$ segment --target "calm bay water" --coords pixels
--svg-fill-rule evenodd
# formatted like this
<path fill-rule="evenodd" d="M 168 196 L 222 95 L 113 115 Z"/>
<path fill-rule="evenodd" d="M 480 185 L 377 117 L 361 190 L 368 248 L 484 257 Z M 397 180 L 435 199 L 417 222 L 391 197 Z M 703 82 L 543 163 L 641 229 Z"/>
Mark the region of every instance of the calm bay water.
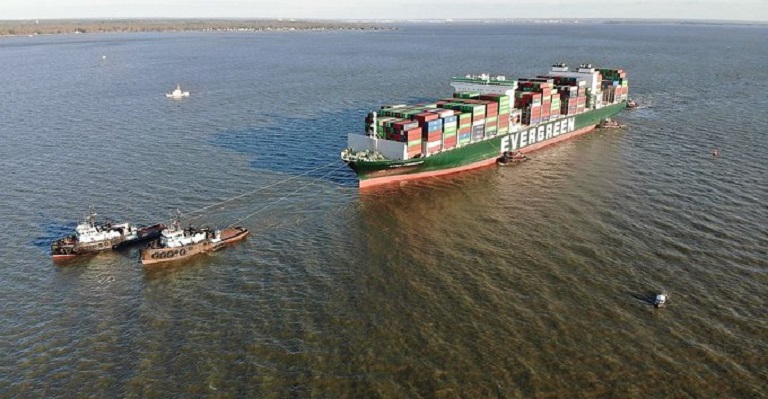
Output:
<path fill-rule="evenodd" d="M 768 397 L 768 156 L 767 79 L 766 28 L 678 26 L 407 25 L 394 32 L 358 33 L 186 34 L 87 35 L 0 39 L 1 84 L 0 117 L 0 237 L 3 243 L 0 302 L 0 397 L 257 397 L 261 398 L 646 397 Z M 440 179 L 358 192 L 353 174 L 337 159 L 349 133 L 363 128 L 363 115 L 381 105 L 450 96 L 449 77 L 482 72 L 532 77 L 559 61 L 620 67 L 628 69 L 631 95 L 647 106 L 619 115 L 627 130 L 594 133 L 535 153 L 534 160 L 513 168 L 489 168 Z M 146 270 L 139 265 L 135 248 L 54 266 L 47 251 L 51 240 L 68 233 L 92 204 L 104 216 L 143 223 L 165 220 L 174 211 L 190 212 L 236 196 L 193 222 L 224 225 L 241 219 L 254 233 L 244 243 L 185 264 Z M 670 307 L 655 311 L 649 302 L 660 289 L 671 293 Z M 193 94 L 182 102 L 164 98 L 177 82 Z"/>

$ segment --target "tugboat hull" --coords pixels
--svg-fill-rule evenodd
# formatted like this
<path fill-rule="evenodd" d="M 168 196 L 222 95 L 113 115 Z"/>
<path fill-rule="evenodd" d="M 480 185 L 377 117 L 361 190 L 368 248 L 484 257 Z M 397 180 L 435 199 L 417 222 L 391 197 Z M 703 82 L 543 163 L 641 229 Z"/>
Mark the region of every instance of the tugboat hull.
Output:
<path fill-rule="evenodd" d="M 122 237 L 95 242 L 85 243 L 78 243 L 75 237 L 67 237 L 56 241 L 52 244 L 51 249 L 52 256 L 54 260 L 70 259 L 78 256 L 90 254 L 95 254 L 99 252 L 111 250 L 125 241 L 126 240 Z"/>
<path fill-rule="evenodd" d="M 123 235 L 109 239 L 84 243 L 79 242 L 76 236 L 70 236 L 62 238 L 53 242 L 51 246 L 51 253 L 54 260 L 64 260 L 73 258 L 79 256 L 97 253 L 149 241 L 157 238 L 165 227 L 163 224 L 155 224 L 155 225 L 144 227 L 137 230 L 135 235 L 127 236 Z"/>
<path fill-rule="evenodd" d="M 141 263 L 146 266 L 185 259 L 201 254 L 216 251 L 223 248 L 228 245 L 245 239 L 249 233 L 247 229 L 240 227 L 233 227 L 222 230 L 220 235 L 220 239 L 208 239 L 204 241 L 183 246 L 170 248 L 166 247 L 156 247 L 150 246 L 141 250 L 140 257 Z"/>

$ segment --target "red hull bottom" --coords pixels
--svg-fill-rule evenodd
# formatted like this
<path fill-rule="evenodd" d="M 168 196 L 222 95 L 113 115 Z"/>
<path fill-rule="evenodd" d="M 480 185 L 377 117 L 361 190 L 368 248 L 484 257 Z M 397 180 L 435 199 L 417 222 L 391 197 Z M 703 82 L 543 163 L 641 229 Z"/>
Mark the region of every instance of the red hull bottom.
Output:
<path fill-rule="evenodd" d="M 79 256 L 84 256 L 82 255 L 75 254 L 72 254 L 68 255 L 52 255 L 53 260 L 56 261 L 61 261 L 75 258 Z"/>
<path fill-rule="evenodd" d="M 387 184 L 411 180 L 442 176 L 484 167 L 496 164 L 496 158 L 492 158 L 459 167 L 432 171 L 401 175 L 387 176 L 362 180 L 359 181 L 359 188 L 367 188 Z M 519 151 L 523 153 L 529 153 L 540 149 L 572 138 L 589 132 L 595 129 L 597 125 L 591 125 L 540 143 L 528 146 Z"/>

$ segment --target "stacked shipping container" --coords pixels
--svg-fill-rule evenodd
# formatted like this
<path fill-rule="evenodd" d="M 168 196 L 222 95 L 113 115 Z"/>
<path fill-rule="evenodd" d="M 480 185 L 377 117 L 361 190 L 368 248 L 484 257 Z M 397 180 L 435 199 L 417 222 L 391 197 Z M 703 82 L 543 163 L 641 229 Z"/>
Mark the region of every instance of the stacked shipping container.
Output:
<path fill-rule="evenodd" d="M 553 76 L 548 78 L 552 79 L 557 90 L 560 106 L 560 115 L 571 115 L 583 112 L 586 107 L 586 80 L 582 78 Z"/>
<path fill-rule="evenodd" d="M 628 90 L 628 81 L 626 77 L 626 72 L 622 69 L 599 69 L 602 78 L 601 85 L 603 102 L 612 103 L 627 100 Z"/>
<path fill-rule="evenodd" d="M 532 79 L 519 79 L 513 98 L 505 94 L 481 94 L 473 92 L 457 92 L 450 98 L 443 99 L 430 104 L 399 105 L 382 106 L 375 126 L 377 138 L 406 143 L 408 158 L 427 156 L 441 151 L 448 150 L 499 135 L 510 133 L 510 115 L 515 114 L 515 123 L 533 125 L 555 119 L 563 115 L 572 115 L 586 111 L 587 99 L 586 79 L 578 77 L 540 76 Z M 600 69 L 603 104 L 626 100 L 627 86 L 626 73 L 620 69 Z M 367 132 L 373 130 L 374 117 L 371 113 L 366 120 Z M 512 113 L 515 108 L 522 111 Z M 522 120 L 516 120 L 519 113 Z"/>
<path fill-rule="evenodd" d="M 490 101 L 488 107 L 495 106 L 497 111 L 497 119 L 496 134 L 503 134 L 508 133 L 510 121 L 509 119 L 510 111 L 510 98 L 508 95 L 500 94 L 488 94 L 479 96 L 479 100 Z"/>

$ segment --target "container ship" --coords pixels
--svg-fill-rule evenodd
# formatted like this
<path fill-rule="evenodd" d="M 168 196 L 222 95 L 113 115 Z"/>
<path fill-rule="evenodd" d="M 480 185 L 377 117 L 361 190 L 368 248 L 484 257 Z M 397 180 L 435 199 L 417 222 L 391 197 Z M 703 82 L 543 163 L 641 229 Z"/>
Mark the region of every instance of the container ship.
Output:
<path fill-rule="evenodd" d="M 601 121 L 611 118 L 627 106 L 628 92 L 628 79 L 624 69 L 598 68 L 586 63 L 572 70 L 565 64 L 558 63 L 548 73 L 532 78 L 508 79 L 504 76 L 474 75 L 452 78 L 451 85 L 454 89 L 453 97 L 422 104 L 385 105 L 377 112 L 368 113 L 365 122 L 365 134 L 352 133 L 348 135 L 348 145 L 341 153 L 341 158 L 357 175 L 361 188 L 401 181 L 445 175 L 495 164 L 501 155 L 511 153 L 523 154 L 592 131 Z"/>

